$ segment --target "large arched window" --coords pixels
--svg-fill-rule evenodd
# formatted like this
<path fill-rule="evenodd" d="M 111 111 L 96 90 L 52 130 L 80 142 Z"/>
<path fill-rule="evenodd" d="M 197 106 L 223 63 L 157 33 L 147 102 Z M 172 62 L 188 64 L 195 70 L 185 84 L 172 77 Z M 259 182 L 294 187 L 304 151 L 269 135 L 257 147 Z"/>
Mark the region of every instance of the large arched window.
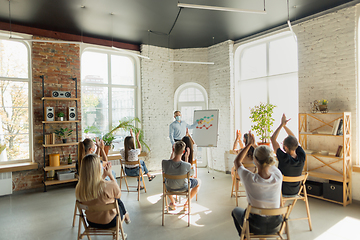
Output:
<path fill-rule="evenodd" d="M 88 48 L 83 51 L 81 58 L 81 71 L 82 129 L 83 131 L 90 129 L 90 133 L 99 130 L 98 135 L 103 135 L 109 132 L 112 127 L 118 125 L 120 120 L 127 118 L 140 117 L 138 113 L 138 105 L 139 87 L 137 75 L 137 63 L 134 58 L 124 55 L 114 51 L 108 51 L 100 49 Z M 116 138 L 113 142 L 114 150 L 118 150 L 123 147 L 123 138 L 130 133 L 117 132 Z"/>
<path fill-rule="evenodd" d="M 262 102 L 273 104 L 277 106 L 274 110 L 273 118 L 276 120 L 272 130 L 277 128 L 283 113 L 285 113 L 287 117 L 292 119 L 288 124 L 289 127 L 296 135 L 298 127 L 298 59 L 297 44 L 292 33 L 282 33 L 270 37 L 245 44 L 237 49 L 235 54 L 237 71 L 236 73 L 237 85 L 236 91 L 238 103 L 236 110 L 237 122 L 241 123 L 235 127 L 241 129 L 244 133 L 251 129 L 250 109 Z M 279 139 L 283 139 L 287 135 L 283 130 L 279 136 Z"/>
<path fill-rule="evenodd" d="M 29 54 L 29 46 L 23 43 L 5 40 L 0 40 L 0 125 L 0 162 L 23 161 L 27 161 L 31 160 L 31 153 L 32 149 L 31 138 L 31 110 L 31 88 L 29 72 L 30 67 Z"/>
<path fill-rule="evenodd" d="M 189 124 L 193 123 L 194 111 L 197 110 L 204 110 L 208 108 L 208 98 L 206 90 L 200 85 L 196 83 L 186 83 L 180 86 L 179 86 L 175 93 L 174 102 L 175 106 L 173 107 L 177 110 L 180 110 L 182 114 L 182 119 Z M 207 165 L 206 148 L 200 148 L 200 146 L 197 150 L 197 156 L 198 166 L 202 166 L 204 167 Z M 192 130 L 189 131 L 192 132 Z"/>

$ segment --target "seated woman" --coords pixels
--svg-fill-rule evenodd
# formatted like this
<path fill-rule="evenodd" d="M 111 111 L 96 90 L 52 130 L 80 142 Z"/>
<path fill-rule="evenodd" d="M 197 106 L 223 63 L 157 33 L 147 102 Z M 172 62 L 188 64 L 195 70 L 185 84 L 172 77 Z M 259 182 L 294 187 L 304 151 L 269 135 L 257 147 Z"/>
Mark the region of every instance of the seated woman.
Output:
<path fill-rule="evenodd" d="M 247 155 L 251 147 L 255 145 L 254 137 L 249 131 L 249 140 L 245 148 L 239 153 L 234 162 L 234 164 L 238 172 L 240 178 L 245 187 L 247 199 L 248 203 L 255 207 L 264 208 L 280 208 L 280 200 L 282 181 L 282 174 L 274 165 L 275 161 L 271 149 L 267 146 L 258 146 L 254 151 L 253 160 L 258 169 L 258 173 L 253 173 L 243 166 L 243 161 Z M 282 220 L 282 216 L 268 216 L 250 215 L 249 222 L 251 232 L 257 234 L 270 234 L 278 231 Z M 238 207 L 232 211 L 232 215 L 236 229 L 237 229 L 240 237 L 241 234 L 241 226 L 242 226 L 246 210 Z"/>
<path fill-rule="evenodd" d="M 89 154 L 95 153 L 97 156 L 102 155 L 102 160 L 101 162 L 103 166 L 104 167 L 108 162 L 107 156 L 104 150 L 104 145 L 105 147 L 103 140 L 98 140 L 100 139 L 96 138 L 96 145 L 89 137 L 78 143 L 78 159 L 77 166 L 78 174 L 81 167 L 81 162 L 84 157 Z M 115 179 L 116 178 L 116 174 L 113 170 L 112 173 Z M 110 180 L 107 176 L 106 180 Z"/>
<path fill-rule="evenodd" d="M 102 175 L 101 172 L 102 165 L 99 158 L 96 154 L 87 154 L 82 160 L 80 167 L 80 171 L 79 180 L 75 189 L 76 199 L 86 205 L 92 206 L 112 203 L 116 200 L 118 202 L 121 218 L 125 217 L 125 223 L 130 223 L 129 213 L 127 213 L 123 203 L 120 199 L 121 191 L 116 181 L 111 172 L 111 163 L 106 163 L 103 173 Z M 116 215 L 115 210 L 99 215 L 91 212 L 86 212 L 87 222 L 92 227 L 105 229 L 115 227 L 116 225 Z M 104 177 L 109 177 L 111 181 L 105 181 Z"/>
<path fill-rule="evenodd" d="M 121 157 L 126 161 L 138 161 L 138 156 L 141 152 L 142 148 L 139 139 L 140 130 L 136 135 L 137 145 L 140 147 L 136 149 L 132 130 L 130 130 L 130 132 L 131 136 L 127 136 L 124 141 L 124 149 L 120 150 Z M 129 176 L 139 176 L 139 166 L 138 164 L 134 165 L 126 165 L 125 163 L 125 173 Z M 140 163 L 142 171 L 148 176 L 148 180 L 151 181 L 157 176 L 153 175 L 150 175 L 150 174 L 143 160 L 140 160 Z M 141 189 L 145 188 L 142 186 L 140 186 L 140 190 Z"/>

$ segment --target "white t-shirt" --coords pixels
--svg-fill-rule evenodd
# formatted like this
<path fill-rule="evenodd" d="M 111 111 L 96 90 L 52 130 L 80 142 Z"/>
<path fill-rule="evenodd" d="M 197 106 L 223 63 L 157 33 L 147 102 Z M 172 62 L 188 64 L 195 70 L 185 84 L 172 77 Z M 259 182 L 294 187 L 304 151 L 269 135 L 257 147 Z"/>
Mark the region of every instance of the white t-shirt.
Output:
<path fill-rule="evenodd" d="M 128 153 L 128 157 L 127 161 L 138 161 L 138 156 L 141 152 L 140 149 L 130 149 Z M 127 160 L 125 158 L 125 149 L 121 149 L 120 152 L 121 156 L 123 160 Z M 130 168 L 134 168 L 139 166 L 139 164 L 133 165 L 126 165 L 125 163 L 125 167 Z"/>
<path fill-rule="evenodd" d="M 255 207 L 264 208 L 280 208 L 280 201 L 282 181 L 282 175 L 279 169 L 272 165 L 269 170 L 271 174 L 270 179 L 264 179 L 257 173 L 253 173 L 247 170 L 243 165 L 239 167 L 238 172 L 240 178 L 245 188 L 247 197 L 248 203 Z"/>

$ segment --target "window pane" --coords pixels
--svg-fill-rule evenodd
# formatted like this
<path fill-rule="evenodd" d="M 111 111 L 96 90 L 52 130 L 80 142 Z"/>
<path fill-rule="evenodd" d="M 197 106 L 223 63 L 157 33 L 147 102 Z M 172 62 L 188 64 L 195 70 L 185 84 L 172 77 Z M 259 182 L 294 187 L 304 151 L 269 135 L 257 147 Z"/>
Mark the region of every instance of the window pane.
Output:
<path fill-rule="evenodd" d="M 258 45 L 252 47 L 246 48 L 243 52 L 241 59 L 241 66 L 240 70 L 241 76 L 241 80 L 261 77 L 266 76 L 266 43 Z"/>
<path fill-rule="evenodd" d="M 23 43 L 15 42 L 12 41 L 0 40 L 0 77 L 19 78 L 28 78 L 28 51 L 26 47 Z"/>
<path fill-rule="evenodd" d="M 280 40 L 271 41 L 269 45 L 269 75 L 280 74 L 298 71 L 298 65 L 297 44 L 293 36 L 288 37 L 279 39 Z"/>
<path fill-rule="evenodd" d="M 254 125 L 253 124 L 250 118 L 249 119 L 250 113 L 250 109 L 257 105 L 259 105 L 261 102 L 266 103 L 267 101 L 267 90 L 266 79 L 258 79 L 256 80 L 242 81 L 240 85 L 241 107 L 241 131 L 243 134 L 251 130 L 251 125 Z M 256 94 L 253 93 L 256 92 Z"/>
<path fill-rule="evenodd" d="M 272 128 L 273 131 L 279 126 L 281 118 L 284 112 L 288 120 L 290 117 L 291 119 L 287 124 L 287 128 L 288 126 L 297 137 L 298 133 L 298 80 L 297 73 L 292 74 L 288 74 L 269 78 L 269 99 L 270 103 L 278 106 L 274 110 L 273 117 L 275 120 L 274 124 Z M 281 131 L 278 138 L 279 142 L 283 140 L 287 135 L 285 131 Z"/>
<path fill-rule="evenodd" d="M 112 91 L 112 115 L 113 123 L 117 124 L 119 120 L 120 120 L 126 117 L 135 117 L 135 100 L 134 89 L 113 88 Z"/>
<path fill-rule="evenodd" d="M 29 158 L 29 120 L 28 97 L 28 83 L 7 81 L 0 81 L 0 131 L 0 149 L 3 149 L 6 145 L 6 149 L 0 156 L 0 161 L 23 159 Z"/>
<path fill-rule="evenodd" d="M 0 134 L 0 161 L 7 161 L 25 159 L 29 159 L 29 134 Z M 1 151 L 2 150 L 5 145 L 5 150 Z"/>
<path fill-rule="evenodd" d="M 197 101 L 204 101 L 204 97 L 200 90 L 199 90 L 195 88 L 188 88 L 184 90 L 183 90 L 180 95 L 179 98 L 179 102 Z"/>
<path fill-rule="evenodd" d="M 87 51 L 82 54 L 81 63 L 81 72 L 82 82 L 89 83 L 108 83 L 108 67 L 107 54 L 102 53 L 92 52 Z"/>
<path fill-rule="evenodd" d="M 112 55 L 111 58 L 111 72 L 112 70 L 111 76 L 112 80 L 112 84 L 127 85 L 134 85 L 134 79 L 135 81 L 134 74 L 134 64 L 130 58 L 124 56 Z"/>
<path fill-rule="evenodd" d="M 93 126 L 100 130 L 103 134 L 108 132 L 109 127 L 108 120 L 108 89 L 109 88 L 105 87 L 82 86 L 82 96 L 81 100 L 82 106 L 82 125 L 84 130 L 89 127 Z"/>

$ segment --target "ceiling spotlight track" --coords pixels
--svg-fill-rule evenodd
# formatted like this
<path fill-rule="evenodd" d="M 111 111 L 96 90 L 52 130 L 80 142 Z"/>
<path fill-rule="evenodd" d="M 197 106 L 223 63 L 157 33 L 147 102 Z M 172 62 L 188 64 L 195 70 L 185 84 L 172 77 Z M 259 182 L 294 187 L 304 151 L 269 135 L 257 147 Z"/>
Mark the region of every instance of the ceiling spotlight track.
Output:
<path fill-rule="evenodd" d="M 238 12 L 247 13 L 262 14 L 266 14 L 265 5 L 265 0 L 264 3 L 264 10 L 249 10 L 236 8 L 222 7 L 215 6 L 201 5 L 192 4 L 182 3 L 178 3 L 178 5 L 177 6 L 181 8 L 190 8 L 194 9 L 211 10 L 219 11 Z"/>

